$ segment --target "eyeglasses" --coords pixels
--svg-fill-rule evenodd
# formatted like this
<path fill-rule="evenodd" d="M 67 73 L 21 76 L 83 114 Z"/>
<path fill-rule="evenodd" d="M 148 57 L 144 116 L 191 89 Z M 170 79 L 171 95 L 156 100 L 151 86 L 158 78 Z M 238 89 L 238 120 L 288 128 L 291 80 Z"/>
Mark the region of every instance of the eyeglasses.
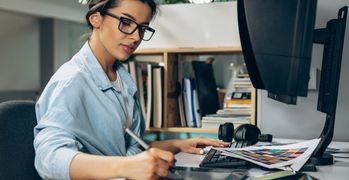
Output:
<path fill-rule="evenodd" d="M 152 37 L 155 31 L 153 28 L 147 27 L 149 26 L 139 24 L 132 20 L 131 19 L 120 16 L 115 15 L 110 13 L 106 11 L 105 11 L 101 14 L 107 15 L 116 19 L 120 21 L 119 22 L 118 29 L 122 32 L 128 35 L 129 35 L 133 34 L 138 28 L 138 32 L 141 39 L 145 41 L 149 41 Z"/>

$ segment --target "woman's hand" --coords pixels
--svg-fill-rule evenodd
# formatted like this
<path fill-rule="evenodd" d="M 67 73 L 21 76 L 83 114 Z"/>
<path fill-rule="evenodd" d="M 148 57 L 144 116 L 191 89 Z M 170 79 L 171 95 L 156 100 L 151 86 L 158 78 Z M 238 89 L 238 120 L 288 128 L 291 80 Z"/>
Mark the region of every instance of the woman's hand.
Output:
<path fill-rule="evenodd" d="M 179 140 L 177 143 L 177 147 L 178 147 L 180 151 L 189 153 L 198 154 L 202 154 L 204 153 L 202 148 L 207 146 L 222 147 L 226 147 L 230 145 L 221 141 L 209 138 L 200 137 L 198 138 L 194 138 L 183 140 Z"/>
<path fill-rule="evenodd" d="M 130 160 L 126 165 L 125 163 L 125 167 L 127 167 L 126 178 L 129 179 L 157 179 L 160 177 L 166 177 L 168 174 L 168 170 L 170 166 L 174 165 L 174 155 L 170 152 L 162 150 L 156 148 L 152 148 L 148 150 L 134 156 L 129 156 Z"/>

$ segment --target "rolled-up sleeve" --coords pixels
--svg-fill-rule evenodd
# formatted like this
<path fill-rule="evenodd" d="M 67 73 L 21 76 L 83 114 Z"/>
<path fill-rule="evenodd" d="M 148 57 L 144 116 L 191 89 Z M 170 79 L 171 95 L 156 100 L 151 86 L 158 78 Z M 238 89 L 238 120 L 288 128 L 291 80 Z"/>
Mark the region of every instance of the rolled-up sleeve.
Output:
<path fill-rule="evenodd" d="M 54 84 L 50 84 L 43 93 L 36 105 L 36 113 L 38 124 L 34 129 L 34 133 L 35 137 L 34 142 L 35 154 L 36 152 L 35 161 L 35 167 L 42 178 L 47 179 L 70 179 L 70 171 L 69 173 L 70 164 L 75 155 L 79 153 L 82 146 L 72 133 L 67 130 L 74 120 L 74 118 L 71 114 L 74 109 L 74 101 L 77 99 L 73 97 L 74 92 L 68 93 L 70 89 L 66 87 L 70 84 L 68 83 L 58 83 Z"/>
<path fill-rule="evenodd" d="M 65 132 L 60 129 L 51 127 L 40 130 L 36 137 L 34 142 L 34 146 L 36 150 L 35 166 L 41 177 L 45 179 L 70 179 L 69 170 L 71 162 L 75 155 L 79 153 L 78 148 L 79 144 L 69 133 Z"/>

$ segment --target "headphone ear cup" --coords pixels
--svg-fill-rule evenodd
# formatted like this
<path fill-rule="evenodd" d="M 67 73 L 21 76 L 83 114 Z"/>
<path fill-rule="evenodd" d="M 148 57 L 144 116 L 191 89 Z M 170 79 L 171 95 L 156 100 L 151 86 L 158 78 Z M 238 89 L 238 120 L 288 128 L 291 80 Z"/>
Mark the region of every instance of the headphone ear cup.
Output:
<path fill-rule="evenodd" d="M 240 146 L 240 147 L 244 146 L 248 145 L 247 146 L 256 144 L 258 141 L 258 137 L 260 136 L 261 132 L 258 127 L 250 124 L 244 124 L 237 127 L 237 128 L 234 133 L 234 138 L 237 143 L 237 146 L 241 145 Z"/>
<path fill-rule="evenodd" d="M 218 137 L 221 140 L 225 142 L 232 142 L 234 131 L 234 127 L 233 123 L 223 123 L 225 124 L 220 124 L 219 128 Z"/>
<path fill-rule="evenodd" d="M 218 139 L 221 140 L 223 139 L 222 130 L 223 126 L 221 123 L 219 126 L 218 135 Z"/>

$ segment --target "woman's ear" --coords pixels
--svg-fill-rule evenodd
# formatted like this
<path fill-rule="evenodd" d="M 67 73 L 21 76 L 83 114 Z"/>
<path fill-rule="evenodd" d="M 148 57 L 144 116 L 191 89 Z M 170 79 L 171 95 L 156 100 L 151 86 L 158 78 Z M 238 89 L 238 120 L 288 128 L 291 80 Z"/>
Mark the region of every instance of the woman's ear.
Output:
<path fill-rule="evenodd" d="M 101 12 L 97 12 L 93 13 L 93 14 L 89 16 L 89 20 L 91 24 L 93 27 L 94 28 L 99 28 L 101 26 L 102 22 L 102 17 L 100 13 Z"/>

